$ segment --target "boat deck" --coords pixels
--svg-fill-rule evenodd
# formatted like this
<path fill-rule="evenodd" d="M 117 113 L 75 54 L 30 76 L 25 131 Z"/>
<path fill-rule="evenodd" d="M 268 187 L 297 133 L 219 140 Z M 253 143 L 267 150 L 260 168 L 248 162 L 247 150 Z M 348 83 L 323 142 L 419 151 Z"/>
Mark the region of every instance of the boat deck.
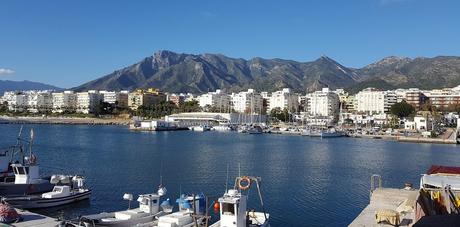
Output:
<path fill-rule="evenodd" d="M 410 190 L 390 188 L 377 188 L 372 194 L 370 202 L 365 208 L 353 221 L 348 227 L 376 226 L 394 226 L 384 222 L 378 223 L 376 221 L 376 212 L 380 210 L 387 209 L 399 211 L 401 207 L 406 208 L 404 212 L 399 212 L 401 222 L 399 226 L 413 226 L 414 212 L 413 205 L 415 205 L 415 201 L 417 196 L 419 192 L 416 190 Z"/>
<path fill-rule="evenodd" d="M 0 227 L 6 226 L 23 227 L 48 227 L 57 226 L 60 222 L 53 218 L 23 210 L 17 209 L 17 212 L 23 217 L 23 221 L 17 223 L 13 223 L 9 225 L 5 224 L 0 224 Z"/>

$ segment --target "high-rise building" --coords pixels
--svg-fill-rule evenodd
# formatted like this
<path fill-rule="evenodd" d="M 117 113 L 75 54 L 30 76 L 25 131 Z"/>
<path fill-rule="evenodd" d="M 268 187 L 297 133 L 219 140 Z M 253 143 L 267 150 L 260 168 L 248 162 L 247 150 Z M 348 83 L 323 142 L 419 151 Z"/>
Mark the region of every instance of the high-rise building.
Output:
<path fill-rule="evenodd" d="M 200 107 L 204 108 L 211 107 L 216 108 L 221 112 L 228 112 L 231 107 L 231 99 L 230 95 L 226 94 L 219 89 L 214 92 L 209 92 L 205 94 L 200 95 L 198 98 Z"/>
<path fill-rule="evenodd" d="M 133 110 L 137 110 L 140 106 L 152 106 L 162 101 L 166 101 L 166 95 L 160 92 L 159 90 L 150 88 L 150 89 L 145 90 L 139 89 L 133 92 L 129 93 L 128 98 L 128 107 Z"/>
<path fill-rule="evenodd" d="M 307 108 L 307 112 L 312 116 L 337 116 L 339 112 L 340 103 L 339 96 L 334 92 L 329 91 L 329 88 L 324 88 L 320 91 L 317 91 L 306 95 Z"/>
<path fill-rule="evenodd" d="M 284 89 L 272 93 L 270 97 L 269 104 L 269 112 L 275 108 L 279 108 L 282 110 L 286 108 L 289 112 L 297 112 L 298 110 L 299 105 L 298 100 L 298 95 L 293 93 L 289 88 L 284 88 Z"/>
<path fill-rule="evenodd" d="M 76 94 L 72 91 L 63 91 L 65 92 L 52 93 L 52 111 L 54 112 L 61 113 L 66 111 L 67 112 L 75 112 L 77 107 L 77 94 Z"/>
<path fill-rule="evenodd" d="M 263 100 L 262 96 L 258 93 L 256 93 L 254 89 L 248 89 L 248 91 L 241 92 L 233 94 L 232 93 L 232 97 L 233 109 L 237 112 L 241 113 L 256 114 L 266 114 L 261 112 L 263 112 Z"/>
<path fill-rule="evenodd" d="M 389 113 L 391 106 L 397 102 L 397 98 L 395 92 L 391 91 L 381 91 L 374 88 L 368 88 L 361 91 L 356 95 L 357 107 L 357 111 L 372 114 Z"/>
<path fill-rule="evenodd" d="M 89 113 L 95 113 L 100 106 L 103 99 L 103 95 L 99 93 L 100 92 L 93 90 L 89 90 L 91 91 L 77 93 L 77 105 L 76 112 L 88 114 Z"/>

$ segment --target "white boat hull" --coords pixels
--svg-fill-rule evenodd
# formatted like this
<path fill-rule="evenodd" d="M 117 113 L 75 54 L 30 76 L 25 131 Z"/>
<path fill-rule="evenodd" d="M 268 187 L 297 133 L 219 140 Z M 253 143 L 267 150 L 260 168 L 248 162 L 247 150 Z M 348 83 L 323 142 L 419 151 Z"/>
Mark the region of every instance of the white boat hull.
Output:
<path fill-rule="evenodd" d="M 155 214 L 150 214 L 143 217 L 125 220 L 115 219 L 115 213 L 104 213 L 93 215 L 83 216 L 80 221 L 79 226 L 92 227 L 104 226 L 119 227 L 127 227 L 134 226 L 146 223 L 156 222 L 158 216 L 160 216 L 164 213 L 162 212 Z"/>
<path fill-rule="evenodd" d="M 72 203 L 83 200 L 89 199 L 91 194 L 91 190 L 87 191 L 68 196 L 56 198 L 41 198 L 41 195 L 30 196 L 16 197 L 3 198 L 3 201 L 17 208 L 26 209 L 35 209 L 52 207 L 59 206 Z"/>

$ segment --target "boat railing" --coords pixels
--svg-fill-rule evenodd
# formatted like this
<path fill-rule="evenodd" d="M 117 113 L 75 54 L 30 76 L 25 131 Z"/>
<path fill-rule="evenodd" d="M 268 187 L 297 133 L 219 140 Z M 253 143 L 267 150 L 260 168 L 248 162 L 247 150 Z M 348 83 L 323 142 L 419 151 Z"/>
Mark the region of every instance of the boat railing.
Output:
<path fill-rule="evenodd" d="M 370 195 L 371 198 L 373 191 L 374 191 L 378 188 L 381 188 L 382 187 L 382 183 L 381 176 L 377 174 L 373 174 L 371 177 Z"/>

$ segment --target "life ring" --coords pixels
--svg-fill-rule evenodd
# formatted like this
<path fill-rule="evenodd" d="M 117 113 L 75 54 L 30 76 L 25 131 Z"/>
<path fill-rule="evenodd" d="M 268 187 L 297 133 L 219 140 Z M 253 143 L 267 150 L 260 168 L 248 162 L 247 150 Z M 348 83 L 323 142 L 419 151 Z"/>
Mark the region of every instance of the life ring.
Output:
<path fill-rule="evenodd" d="M 240 190 L 244 190 L 248 189 L 251 185 L 251 180 L 248 176 L 245 176 L 241 177 L 238 181 L 238 186 Z"/>

